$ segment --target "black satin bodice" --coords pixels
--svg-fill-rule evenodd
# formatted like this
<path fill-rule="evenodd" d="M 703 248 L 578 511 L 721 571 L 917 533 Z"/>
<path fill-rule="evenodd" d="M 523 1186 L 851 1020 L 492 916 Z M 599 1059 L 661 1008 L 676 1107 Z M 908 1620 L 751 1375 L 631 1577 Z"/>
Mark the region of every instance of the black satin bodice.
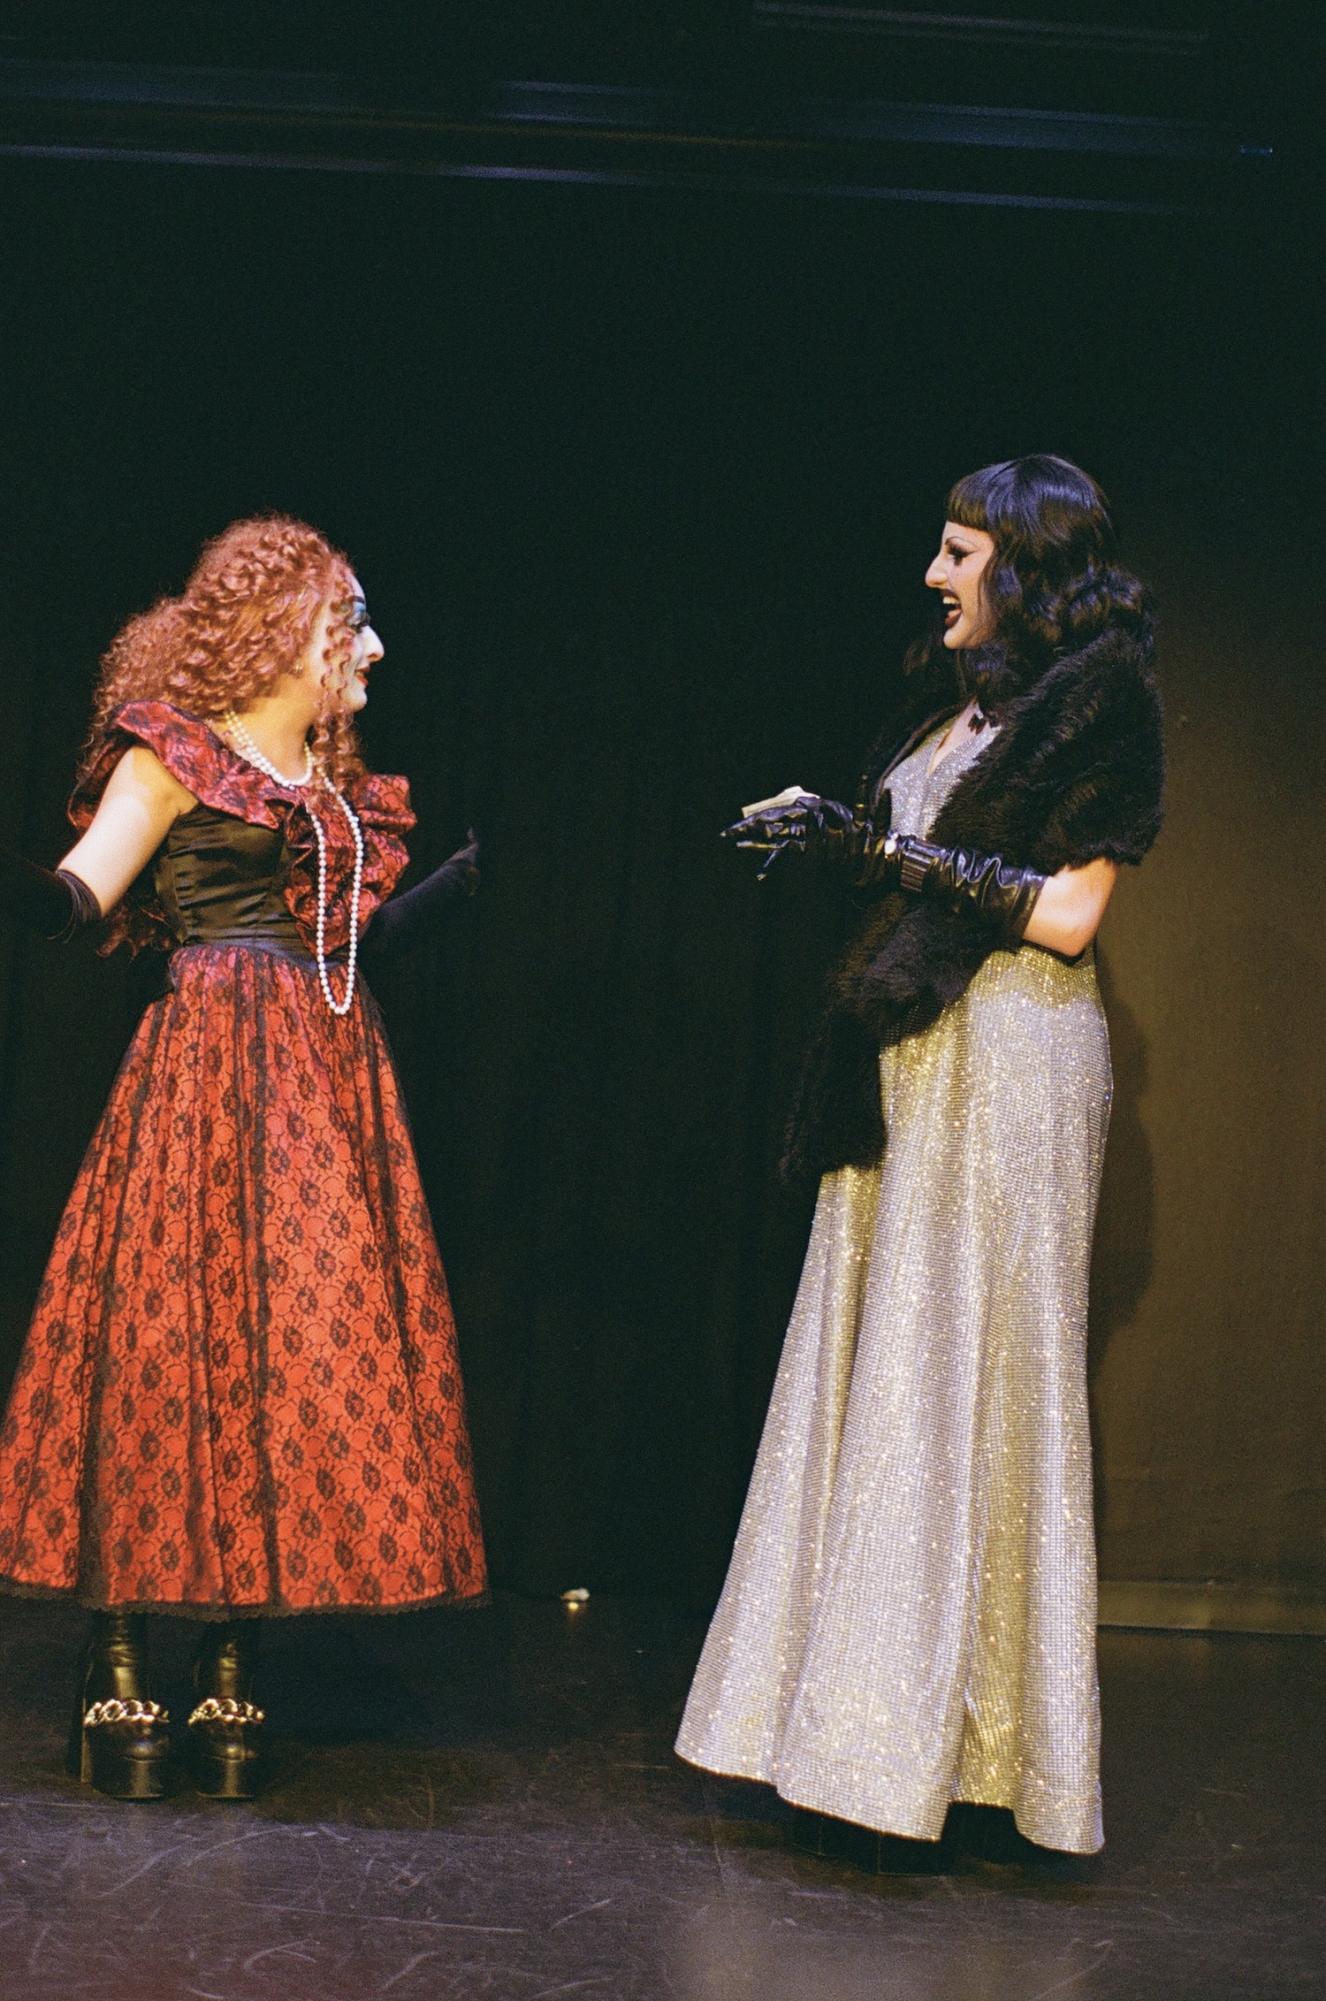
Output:
<path fill-rule="evenodd" d="M 307 949 L 284 898 L 290 858 L 283 833 L 200 804 L 174 822 L 154 864 L 154 888 L 177 944 L 244 942 L 303 956 Z"/>

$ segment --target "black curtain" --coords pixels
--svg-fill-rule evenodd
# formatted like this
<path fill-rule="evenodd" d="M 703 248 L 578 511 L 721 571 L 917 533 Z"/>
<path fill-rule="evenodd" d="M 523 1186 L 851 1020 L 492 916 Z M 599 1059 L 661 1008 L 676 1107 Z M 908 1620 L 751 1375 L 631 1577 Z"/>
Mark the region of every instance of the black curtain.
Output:
<path fill-rule="evenodd" d="M 1304 1298 L 1312 1251 L 1273 1188 L 1248 1187 L 1216 1111 L 1233 1069 L 1250 1116 L 1285 1062 L 1313 1071 L 1312 980 L 1282 961 L 1274 1028 L 1254 998 L 1295 924 L 1275 868 L 1321 786 L 1306 747 L 1321 715 L 1299 628 L 1316 482 L 1306 256 L 1295 234 L 1255 216 L 1202 218 L 185 167 L 10 162 L 4 167 L 6 291 L 16 300 L 5 365 L 8 767 L 3 831 L 52 861 L 97 655 L 126 614 L 180 582 L 200 541 L 237 515 L 272 506 L 307 516 L 352 553 L 387 648 L 364 727 L 371 762 L 413 779 L 419 864 L 433 864 L 476 822 L 488 855 L 484 891 L 425 959 L 381 986 L 459 1315 L 485 1510 L 498 1577 L 532 1588 L 664 1588 L 702 1599 L 720 1580 L 798 1270 L 809 1206 L 776 1190 L 771 1163 L 836 915 L 794 871 L 764 886 L 714 836 L 744 801 L 793 781 L 842 792 L 889 707 L 951 477 L 992 458 L 1037 448 L 1075 456 L 1112 492 L 1130 553 L 1162 592 L 1179 806 L 1163 851 L 1121 897 L 1104 945 L 1122 1063 L 1096 1354 L 1106 1541 L 1131 1574 L 1312 1576 L 1319 1529 L 1298 1500 L 1313 1319 Z M 12 1360 L 63 1199 L 142 997 L 137 968 L 0 939 L 6 1319 Z M 1200 1481 L 1253 1332 L 1279 1324 L 1265 1415 L 1281 1453 L 1227 1438 L 1227 1533 L 1153 1504 Z M 1284 1143 L 1310 1166 L 1311 1094 L 1272 1093 Z M 1243 1254 L 1213 1342 L 1210 1267 L 1233 1233 Z"/>

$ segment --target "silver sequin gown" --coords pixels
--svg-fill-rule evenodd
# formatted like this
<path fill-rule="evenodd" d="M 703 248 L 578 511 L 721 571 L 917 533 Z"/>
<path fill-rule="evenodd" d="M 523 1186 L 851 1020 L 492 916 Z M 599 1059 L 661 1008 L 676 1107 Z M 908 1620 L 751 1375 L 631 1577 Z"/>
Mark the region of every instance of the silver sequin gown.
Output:
<path fill-rule="evenodd" d="M 1048 1848 L 1089 1853 L 1101 1846 L 1095 1634 L 1096 1590 L 1085 1366 L 1088 1264 L 1111 1092 L 1108 1038 L 1090 949 L 1074 963 L 1027 945 L 989 957 L 963 996 L 926 1032 L 882 1053 L 881 1074 L 888 1143 L 882 1167 L 827 1174 L 730 1570 L 694 1680 L 677 1745 L 682 1757 L 716 1772 L 769 1782 L 789 1801 L 883 1831 L 934 1840 L 954 1799 L 1011 1807 L 1023 1834 Z M 989 736 L 971 734 L 930 773 L 933 737 L 891 775 L 895 827 L 921 835 Z"/>

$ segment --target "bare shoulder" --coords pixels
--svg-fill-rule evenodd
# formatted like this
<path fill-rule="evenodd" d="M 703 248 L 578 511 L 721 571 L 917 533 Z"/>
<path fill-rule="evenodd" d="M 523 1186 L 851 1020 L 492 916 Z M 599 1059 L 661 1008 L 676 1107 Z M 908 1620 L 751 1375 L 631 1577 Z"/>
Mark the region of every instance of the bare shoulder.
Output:
<path fill-rule="evenodd" d="M 106 786 L 105 799 L 135 797 L 156 811 L 172 809 L 175 817 L 190 810 L 197 802 L 196 796 L 173 775 L 153 750 L 142 743 L 128 747 L 117 763 Z"/>

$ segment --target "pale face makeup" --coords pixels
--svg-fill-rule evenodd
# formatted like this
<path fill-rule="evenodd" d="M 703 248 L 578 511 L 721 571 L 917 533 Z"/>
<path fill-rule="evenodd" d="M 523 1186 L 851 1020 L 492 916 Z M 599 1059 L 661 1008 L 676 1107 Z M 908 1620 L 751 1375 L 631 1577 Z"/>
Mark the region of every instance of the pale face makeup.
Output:
<path fill-rule="evenodd" d="M 939 549 L 925 574 L 926 587 L 942 592 L 944 609 L 943 645 L 953 651 L 982 645 L 989 636 L 990 616 L 982 593 L 982 579 L 994 554 L 994 539 L 985 531 L 946 521 Z"/>
<path fill-rule="evenodd" d="M 368 697 L 368 679 L 372 666 L 383 657 L 383 645 L 369 621 L 363 588 L 352 574 L 346 587 L 337 586 L 320 610 L 305 657 L 318 677 L 324 672 L 323 657 L 327 647 L 329 630 L 339 620 L 348 627 L 350 648 L 344 661 L 331 669 L 332 678 L 326 690 L 334 706 L 353 714 L 365 708 Z"/>

